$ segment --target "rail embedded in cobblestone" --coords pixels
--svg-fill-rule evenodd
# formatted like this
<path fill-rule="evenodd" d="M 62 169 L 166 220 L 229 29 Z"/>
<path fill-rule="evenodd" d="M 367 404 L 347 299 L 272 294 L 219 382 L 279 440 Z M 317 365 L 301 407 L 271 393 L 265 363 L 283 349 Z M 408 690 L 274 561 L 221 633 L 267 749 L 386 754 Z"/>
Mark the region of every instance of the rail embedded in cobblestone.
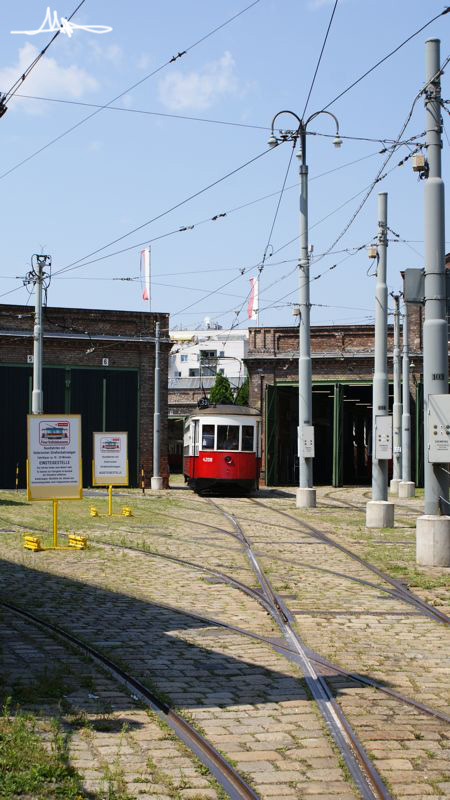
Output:
<path fill-rule="evenodd" d="M 261 586 L 262 592 L 269 606 L 271 614 L 295 654 L 295 659 L 303 674 L 307 685 L 325 721 L 330 734 L 341 752 L 350 773 L 364 800 L 391 800 L 392 796 L 370 759 L 346 716 L 335 700 L 329 686 L 315 666 L 307 648 L 292 626 L 289 611 L 279 596 L 277 595 L 253 551 L 251 543 L 234 515 L 224 511 L 217 503 L 208 498 L 208 502 L 221 511 L 231 523 L 240 539 L 248 559 Z"/>
<path fill-rule="evenodd" d="M 140 681 L 129 674 L 105 655 L 69 632 L 37 616 L 33 613 L 1 599 L 0 605 L 36 625 L 55 634 L 87 655 L 98 665 L 105 669 L 120 683 L 126 688 L 135 699 L 139 700 L 160 718 L 210 771 L 227 794 L 233 800 L 259 800 L 259 797 L 241 776 L 217 750 L 214 746 L 180 715 L 159 699 Z"/>
<path fill-rule="evenodd" d="M 264 509 L 268 509 L 274 513 L 295 521 L 298 528 L 317 540 L 322 542 L 341 551 L 350 558 L 395 588 L 397 598 L 410 605 L 415 607 L 421 611 L 421 613 L 444 624 L 450 624 L 450 617 L 424 601 L 403 584 L 380 569 L 365 559 L 361 557 L 340 543 L 335 541 L 322 531 L 316 528 L 308 522 L 280 509 L 276 509 L 260 501 L 253 498 L 249 498 L 250 502 Z"/>

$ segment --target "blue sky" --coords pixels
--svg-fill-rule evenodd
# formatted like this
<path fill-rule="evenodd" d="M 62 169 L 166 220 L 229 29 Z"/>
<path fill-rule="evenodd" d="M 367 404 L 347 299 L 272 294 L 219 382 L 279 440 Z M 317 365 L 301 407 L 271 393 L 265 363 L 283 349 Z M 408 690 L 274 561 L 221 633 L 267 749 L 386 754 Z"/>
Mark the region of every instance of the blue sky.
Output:
<path fill-rule="evenodd" d="M 33 302 L 16 277 L 27 273 L 32 252 L 51 253 L 55 273 L 156 216 L 267 149 L 268 130 L 105 109 L 64 138 L 0 180 L 2 199 L 2 259 L 0 289 L 2 303 Z M 140 243 L 164 236 L 152 244 L 152 309 L 171 313 L 173 326 L 197 327 L 206 315 L 224 326 L 246 326 L 245 301 L 253 271 L 239 272 L 261 262 L 275 213 L 277 195 L 231 213 L 232 209 L 281 189 L 291 150 L 286 143 L 206 192 L 98 255 L 137 245 L 133 250 L 54 277 L 48 293 L 49 306 L 145 310 L 139 281 L 119 281 L 138 276 Z M 333 4 L 330 0 L 261 0 L 253 8 L 122 97 L 115 105 L 132 111 L 143 110 L 269 127 L 274 113 L 286 108 L 301 114 Z M 165 4 L 132 0 L 127 3 L 88 0 L 74 19 L 79 25 L 108 25 L 114 30 L 102 35 L 76 30 L 71 38 L 61 34 L 23 85 L 22 94 L 103 105 L 249 4 L 245 0 L 216 3 L 205 0 L 175 0 Z M 332 253 L 311 266 L 311 276 L 327 273 L 311 285 L 312 323 L 371 321 L 375 278 L 366 276 L 370 264 L 364 249 L 355 255 L 352 249 L 371 242 L 376 232 L 377 191 L 389 192 L 389 226 L 410 244 L 392 243 L 388 254 L 389 285 L 398 289 L 400 269 L 423 264 L 423 186 L 408 163 L 389 172 L 335 249 L 350 252 Z M 392 48 L 444 8 L 443 0 L 340 0 L 307 111 L 317 111 Z M 331 107 L 345 136 L 395 139 L 424 79 L 424 39 L 437 35 L 442 41 L 441 56 L 445 59 L 449 15 L 434 23 Z M 363 194 L 351 199 L 369 185 L 382 162 L 381 143 L 349 140 L 337 151 L 328 137 L 312 136 L 307 138 L 310 181 L 309 212 L 311 226 L 328 216 L 309 233 L 316 257 L 327 249 L 347 223 Z M 15 97 L 0 122 L 2 160 L 1 175 L 94 110 L 80 106 Z M 0 89 L 6 91 L 50 36 L 13 35 L 9 31 L 38 29 L 45 17 L 46 3 L 38 0 L 2 3 Z M 268 258 L 260 284 L 261 324 L 293 324 L 289 303 L 296 302 L 298 240 Z M 293 159 L 278 216 L 270 242 L 275 251 L 298 234 L 297 161 Z M 419 101 L 406 133 L 411 137 L 424 131 L 423 102 Z M 310 128 L 318 133 L 334 133 L 331 120 L 323 115 Z M 77 3 L 60 0 L 50 8 L 67 17 Z M 396 152 L 387 168 L 394 167 L 409 151 L 405 146 Z M 443 98 L 450 94 L 448 74 L 443 77 Z M 173 230 L 193 225 L 194 229 L 164 237 Z M 449 145 L 445 138 L 443 163 L 446 167 Z M 212 216 L 226 212 L 227 216 L 212 222 Z M 326 271 L 347 256 L 334 270 Z"/>

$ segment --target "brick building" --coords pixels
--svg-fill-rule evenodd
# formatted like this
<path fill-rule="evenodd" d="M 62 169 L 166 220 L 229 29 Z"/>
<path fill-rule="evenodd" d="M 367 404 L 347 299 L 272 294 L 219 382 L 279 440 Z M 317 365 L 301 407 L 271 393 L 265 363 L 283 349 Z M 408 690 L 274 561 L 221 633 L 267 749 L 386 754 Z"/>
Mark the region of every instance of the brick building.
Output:
<path fill-rule="evenodd" d="M 44 413 L 80 413 L 82 417 L 83 483 L 89 486 L 91 482 L 92 432 L 104 430 L 128 431 L 130 485 L 137 486 L 141 464 L 145 471 L 146 485 L 150 483 L 152 468 L 154 383 L 155 323 L 159 320 L 161 327 L 161 465 L 163 475 L 167 467 L 167 396 L 169 344 L 169 314 L 158 313 L 58 308 L 44 308 L 44 362 L 43 375 Z M 2 440 L 2 458 L 0 464 L 0 486 L 8 488 L 15 486 L 15 466 L 19 466 L 19 485 L 25 486 L 26 436 L 26 415 L 31 409 L 33 336 L 34 310 L 28 306 L 2 305 L 0 309 L 0 372 L 3 390 L 0 396 L 0 413 Z"/>
<path fill-rule="evenodd" d="M 346 325 L 342 326 L 311 326 L 311 341 L 313 392 L 313 422 L 315 430 L 314 484 L 345 485 L 371 483 L 372 401 L 372 380 L 374 364 L 374 325 Z M 298 327 L 251 328 L 246 363 L 250 381 L 249 404 L 262 412 L 262 480 L 269 485 L 296 484 L 298 480 L 297 441 L 298 409 L 298 331 Z M 423 449 L 422 438 L 423 420 L 422 347 L 423 311 L 421 306 L 409 304 L 410 385 L 413 459 L 412 474 L 418 485 L 422 485 L 422 469 Z M 390 324 L 388 331 L 388 369 L 390 377 L 389 407 L 393 411 L 392 369 L 393 329 Z"/>

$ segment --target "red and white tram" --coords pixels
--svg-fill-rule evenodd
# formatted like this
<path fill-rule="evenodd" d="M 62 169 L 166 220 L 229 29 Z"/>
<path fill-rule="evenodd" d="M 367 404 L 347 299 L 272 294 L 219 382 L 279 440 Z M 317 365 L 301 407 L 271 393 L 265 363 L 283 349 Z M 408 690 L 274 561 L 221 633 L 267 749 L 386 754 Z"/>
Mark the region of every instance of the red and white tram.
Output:
<path fill-rule="evenodd" d="M 202 409 L 186 418 L 184 429 L 184 480 L 196 491 L 222 487 L 235 487 L 248 492 L 258 487 L 261 458 L 260 444 L 261 418 L 258 412 L 250 408 L 240 406 L 222 405 Z"/>

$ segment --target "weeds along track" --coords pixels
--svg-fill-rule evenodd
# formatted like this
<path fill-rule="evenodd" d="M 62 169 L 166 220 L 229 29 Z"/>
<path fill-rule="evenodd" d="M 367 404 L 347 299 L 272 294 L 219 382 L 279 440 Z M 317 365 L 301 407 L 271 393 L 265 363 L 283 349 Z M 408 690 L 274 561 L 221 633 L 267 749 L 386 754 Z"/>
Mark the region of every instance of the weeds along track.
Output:
<path fill-rule="evenodd" d="M 16 614 L 34 626 L 36 625 L 48 633 L 55 635 L 88 657 L 98 666 L 105 670 L 132 695 L 133 699 L 138 700 L 157 715 L 210 771 L 227 794 L 234 800 L 258 800 L 258 796 L 239 774 L 205 737 L 204 737 L 179 714 L 164 703 L 140 681 L 135 678 L 99 651 L 66 630 L 42 618 L 31 612 L 1 599 L 0 605 Z"/>
<path fill-rule="evenodd" d="M 249 502 L 263 509 L 269 510 L 273 513 L 284 517 L 296 523 L 296 529 L 331 547 L 335 548 L 360 565 L 377 576 L 382 580 L 394 587 L 397 598 L 415 608 L 422 614 L 438 621 L 446 625 L 450 625 L 450 617 L 424 601 L 403 584 L 343 545 L 335 541 L 322 531 L 304 520 L 300 520 L 292 514 L 273 507 L 253 498 L 249 498 Z M 292 526 L 288 529 L 292 530 Z"/>

